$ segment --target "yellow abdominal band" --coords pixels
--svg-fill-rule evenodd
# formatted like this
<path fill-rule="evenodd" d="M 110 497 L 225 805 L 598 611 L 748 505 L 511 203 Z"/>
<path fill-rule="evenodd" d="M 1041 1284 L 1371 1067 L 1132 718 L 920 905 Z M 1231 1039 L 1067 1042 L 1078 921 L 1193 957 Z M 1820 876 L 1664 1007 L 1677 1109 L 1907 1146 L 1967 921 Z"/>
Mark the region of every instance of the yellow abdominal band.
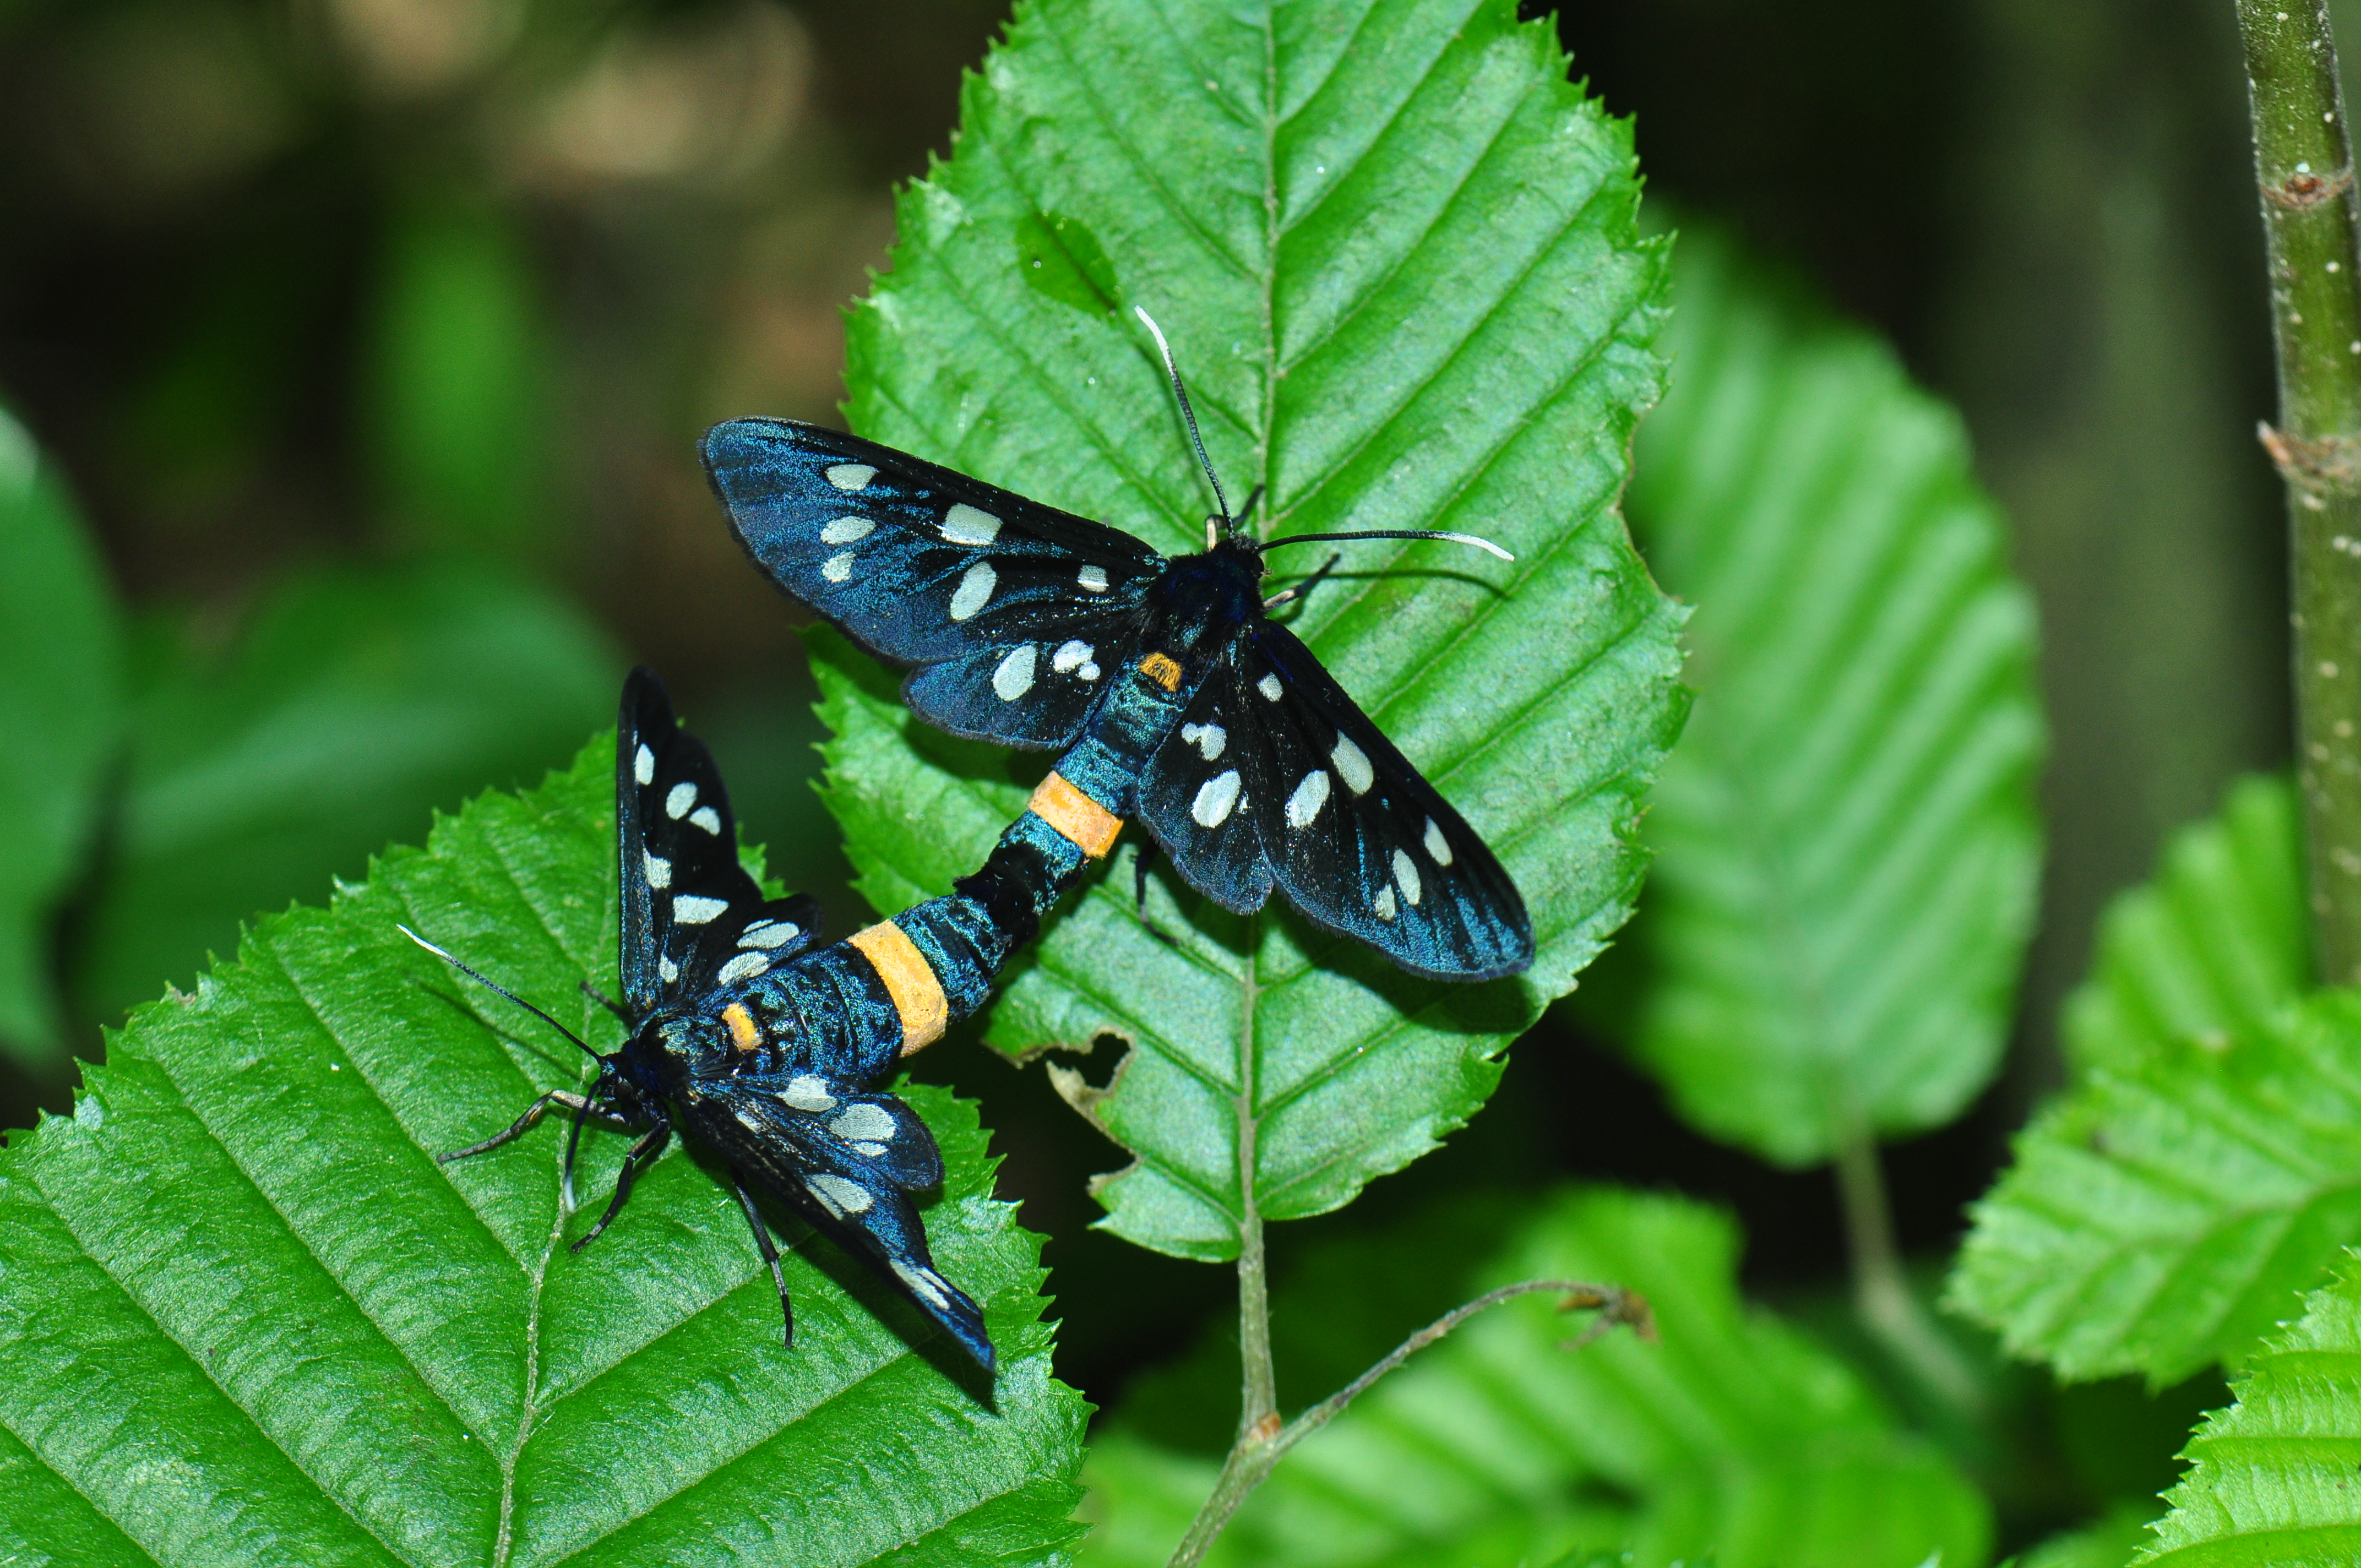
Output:
<path fill-rule="evenodd" d="M 1110 852 L 1124 823 L 1053 770 L 1036 788 L 1028 802 L 1028 809 L 1093 860 L 1103 859 Z"/>
<path fill-rule="evenodd" d="M 888 920 L 859 931 L 848 939 L 872 964 L 887 989 L 905 1030 L 901 1055 L 912 1054 L 940 1038 L 949 1025 L 947 1002 L 939 981 L 922 953 L 899 927 Z"/>

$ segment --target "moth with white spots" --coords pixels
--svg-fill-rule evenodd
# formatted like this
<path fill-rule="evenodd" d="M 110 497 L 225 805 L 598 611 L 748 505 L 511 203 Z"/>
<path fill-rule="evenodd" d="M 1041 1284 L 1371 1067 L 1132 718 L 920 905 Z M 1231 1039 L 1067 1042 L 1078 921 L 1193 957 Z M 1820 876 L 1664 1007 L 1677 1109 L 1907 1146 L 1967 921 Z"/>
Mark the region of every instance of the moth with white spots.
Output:
<path fill-rule="evenodd" d="M 865 440 L 788 421 L 746 419 L 714 426 L 701 444 L 708 474 L 742 547 L 778 586 L 879 656 L 912 666 L 903 695 L 921 718 L 964 737 L 1060 752 L 1056 773 L 1112 817 L 1139 821 L 1191 885 L 1235 913 L 1258 910 L 1275 888 L 1315 924 L 1365 939 L 1415 973 L 1476 981 L 1521 971 L 1534 953 L 1531 923 L 1513 883 L 1480 839 L 1287 629 L 1268 615 L 1262 542 L 1227 518 L 1211 519 L 1207 551 L 1168 558 L 1125 533 Z M 842 472 L 861 472 L 859 561 L 847 556 Z"/>
<path fill-rule="evenodd" d="M 774 1242 L 752 1194 L 765 1194 L 863 1258 L 987 1368 L 994 1354 L 978 1307 L 933 1269 L 923 1225 L 908 1196 L 940 1185 L 943 1162 L 930 1132 L 897 1096 L 867 1086 L 891 1069 L 905 1047 L 905 1027 L 871 960 L 847 941 L 818 948 L 819 910 L 807 896 L 769 900 L 742 867 L 726 791 L 706 748 L 677 727 L 660 683 L 643 669 L 626 682 L 619 732 L 617 785 L 623 1014 L 631 1035 L 620 1050 L 599 1058 L 599 1079 L 588 1095 L 561 1091 L 537 1100 L 508 1131 L 445 1158 L 481 1153 L 517 1138 L 552 1104 L 593 1116 L 640 1130 L 607 1212 L 577 1246 L 598 1235 L 620 1211 L 633 1181 L 675 1128 L 720 1154 L 738 1185 L 738 1201 L 774 1275 L 792 1341 L 792 1319 Z M 840 490 L 860 490 L 874 471 L 850 463 L 834 466 L 826 481 Z M 573 1144 L 565 1165 L 569 1196 Z"/>

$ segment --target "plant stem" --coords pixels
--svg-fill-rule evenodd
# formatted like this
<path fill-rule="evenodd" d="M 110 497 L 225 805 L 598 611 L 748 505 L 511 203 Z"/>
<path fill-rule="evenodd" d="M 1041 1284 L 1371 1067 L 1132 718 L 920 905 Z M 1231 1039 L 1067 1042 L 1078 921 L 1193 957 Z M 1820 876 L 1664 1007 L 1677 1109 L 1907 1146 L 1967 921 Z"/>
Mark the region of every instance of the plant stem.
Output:
<path fill-rule="evenodd" d="M 1853 1276 L 1856 1311 L 1865 1327 L 1927 1388 L 1961 1411 L 1975 1411 L 1982 1403 L 1982 1391 L 1973 1372 L 1956 1346 L 1930 1319 L 1909 1286 L 1894 1234 L 1883 1177 L 1874 1137 L 1864 1131 L 1839 1146 L 1836 1168 Z"/>
<path fill-rule="evenodd" d="M 1565 1296 L 1560 1310 L 1599 1310 L 1601 1315 L 1565 1348 L 1577 1349 L 1618 1324 L 1630 1324 L 1645 1338 L 1654 1335 L 1645 1299 L 1620 1287 L 1553 1280 L 1528 1281 L 1499 1288 L 1457 1308 L 1416 1332 L 1345 1387 L 1282 1427 L 1272 1415 L 1244 1431 L 1226 1458 L 1213 1489 L 1168 1563 L 1168 1568 L 1191 1568 L 1202 1559 L 1235 1511 L 1290 1448 L 1339 1415 L 1359 1395 L 1410 1357 L 1484 1310 L 1519 1296 L 1544 1292 Z"/>
<path fill-rule="evenodd" d="M 2289 504 L 2300 776 L 2306 809 L 2309 889 L 2319 975 L 2328 984 L 2361 983 L 2361 302 L 2355 178 L 2327 0 L 2238 0 L 2268 264 L 2279 396 L 2279 428 L 2262 427 L 2262 439 L 2285 480 Z"/>

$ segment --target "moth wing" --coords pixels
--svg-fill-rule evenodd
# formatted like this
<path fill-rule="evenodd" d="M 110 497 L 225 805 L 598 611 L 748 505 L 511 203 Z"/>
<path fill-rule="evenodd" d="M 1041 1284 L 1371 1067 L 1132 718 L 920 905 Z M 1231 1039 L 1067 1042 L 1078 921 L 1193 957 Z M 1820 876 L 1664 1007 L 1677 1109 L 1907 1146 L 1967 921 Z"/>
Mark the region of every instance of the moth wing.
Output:
<path fill-rule="evenodd" d="M 905 701 L 926 720 L 956 735 L 1032 749 L 1062 749 L 1074 740 L 1106 689 L 1137 655 L 1140 617 L 1112 618 L 1090 635 L 997 645 L 914 669 L 904 684 Z"/>
<path fill-rule="evenodd" d="M 909 1108 L 891 1094 L 860 1091 L 808 1076 L 766 1085 L 745 1080 L 731 1080 L 708 1097 L 728 1105 L 730 1125 L 714 1125 L 708 1135 L 744 1174 L 872 1266 L 989 1370 L 995 1359 L 978 1306 L 935 1269 L 921 1220 L 905 1191 L 939 1186 L 942 1177 L 940 1156 L 930 1134 Z M 894 1134 L 883 1139 L 845 1135 L 879 1131 L 889 1123 Z M 824 1112 L 804 1109 L 823 1098 L 831 1102 Z M 862 1148 L 883 1142 L 886 1149 L 872 1156 Z"/>
<path fill-rule="evenodd" d="M 1291 632 L 1268 621 L 1241 635 L 1155 760 L 1149 800 L 1199 802 L 1222 791 L 1220 769 L 1235 770 L 1239 795 L 1221 830 L 1203 833 L 1204 813 L 1195 811 L 1170 839 L 1162 817 L 1148 821 L 1184 876 L 1220 901 L 1224 887 L 1250 894 L 1259 879 L 1239 868 L 1250 835 L 1262 886 L 1275 885 L 1315 925 L 1367 941 L 1413 974 L 1456 981 L 1489 980 L 1528 968 L 1534 951 L 1531 920 L 1513 882 L 1482 839 L 1400 753 Z M 1224 755 L 1205 759 L 1206 724 L 1224 731 Z"/>
<path fill-rule="evenodd" d="M 1180 723 L 1150 758 L 1140 781 L 1139 818 L 1189 884 L 1234 913 L 1249 914 L 1265 904 L 1275 883 L 1255 822 L 1255 802 L 1271 786 L 1261 750 L 1242 744 L 1241 727 L 1258 718 L 1241 685 L 1244 632 L 1224 652 L 1184 709 Z"/>
<path fill-rule="evenodd" d="M 618 730 L 617 799 L 620 883 L 621 960 L 626 1004 L 635 1016 L 669 999 L 752 976 L 809 946 L 819 933 L 820 909 L 807 895 L 770 902 L 739 861 L 736 825 L 719 771 L 703 742 L 679 729 L 661 680 L 642 666 L 626 680 Z"/>
<path fill-rule="evenodd" d="M 1012 745 L 1049 745 L 1052 709 L 1078 727 L 1095 689 L 1087 680 L 1058 683 L 1072 688 L 1061 703 L 996 701 L 992 679 L 1016 649 L 1033 647 L 1038 664 L 1032 689 L 1046 695 L 1056 652 L 1067 645 L 1106 646 L 1136 633 L 1148 587 L 1166 570 L 1164 557 L 1126 533 L 860 438 L 793 422 L 748 418 L 713 426 L 700 444 L 708 476 L 742 546 L 771 580 L 875 654 L 906 664 L 953 666 L 913 680 L 912 700 L 949 729 Z"/>

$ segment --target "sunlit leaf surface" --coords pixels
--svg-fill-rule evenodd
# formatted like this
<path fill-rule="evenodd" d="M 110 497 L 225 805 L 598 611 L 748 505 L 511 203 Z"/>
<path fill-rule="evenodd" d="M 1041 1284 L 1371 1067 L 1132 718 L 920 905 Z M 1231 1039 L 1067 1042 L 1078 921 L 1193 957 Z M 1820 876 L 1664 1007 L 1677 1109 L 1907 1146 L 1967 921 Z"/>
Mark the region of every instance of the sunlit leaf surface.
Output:
<path fill-rule="evenodd" d="M 2327 992 L 2299 1001 L 2304 962 L 2293 803 L 2283 784 L 2253 780 L 2234 789 L 2223 816 L 2178 837 L 2155 883 L 2124 896 L 2107 916 L 2094 977 L 2068 1007 L 2076 1083 L 2018 1138 L 2015 1164 L 1979 1207 L 1950 1288 L 1955 1304 L 1999 1330 L 2008 1347 L 2076 1379 L 2136 1371 L 2167 1385 L 2214 1362 L 2235 1362 L 2320 1279 L 2340 1247 L 2361 1237 L 2361 995 Z"/>

